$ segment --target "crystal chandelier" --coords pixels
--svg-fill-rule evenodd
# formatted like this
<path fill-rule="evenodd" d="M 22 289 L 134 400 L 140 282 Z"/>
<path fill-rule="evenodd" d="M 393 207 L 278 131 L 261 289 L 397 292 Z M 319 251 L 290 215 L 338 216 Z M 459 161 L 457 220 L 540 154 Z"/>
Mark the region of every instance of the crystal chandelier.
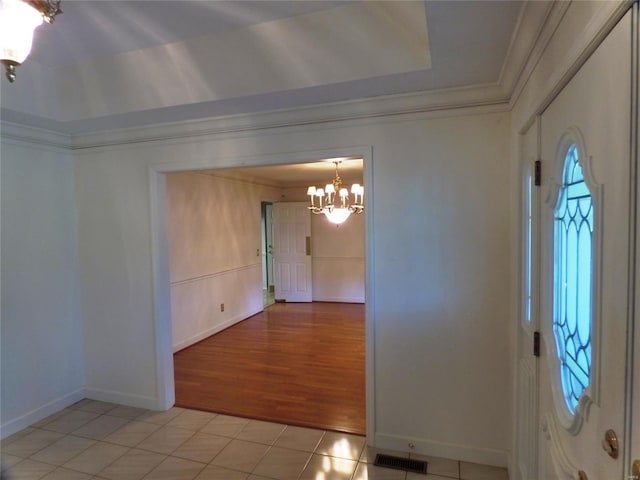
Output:
<path fill-rule="evenodd" d="M 25 61 L 31 50 L 33 35 L 36 28 L 44 22 L 51 23 L 56 15 L 61 13 L 60 6 L 61 0 L 0 0 L 0 62 L 5 66 L 7 79 L 12 83 L 16 77 L 16 67 Z"/>
<path fill-rule="evenodd" d="M 352 185 L 351 190 L 354 201 L 350 202 L 348 189 L 342 187 L 342 181 L 338 174 L 338 167 L 341 161 L 334 161 L 335 167 L 335 177 L 331 183 L 326 185 L 324 189 L 313 186 L 308 187 L 307 194 L 310 198 L 310 204 L 308 208 L 313 214 L 324 214 L 330 222 L 338 225 L 343 223 L 352 213 L 361 214 L 364 209 L 364 204 L 363 199 L 364 189 L 362 185 L 356 183 Z M 317 206 L 314 199 L 317 198 Z"/>

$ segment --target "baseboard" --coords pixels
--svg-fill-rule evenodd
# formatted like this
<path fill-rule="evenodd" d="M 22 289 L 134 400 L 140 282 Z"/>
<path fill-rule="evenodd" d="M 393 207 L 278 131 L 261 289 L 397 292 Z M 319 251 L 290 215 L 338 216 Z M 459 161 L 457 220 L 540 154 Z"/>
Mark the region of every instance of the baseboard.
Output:
<path fill-rule="evenodd" d="M 86 390 L 83 388 L 63 396 L 37 408 L 27 413 L 0 425 L 0 438 L 3 439 L 53 414 L 81 400 L 86 397 Z"/>
<path fill-rule="evenodd" d="M 254 311 L 250 311 L 234 317 L 220 324 L 215 325 L 185 340 L 179 342 L 173 345 L 173 354 L 196 343 L 210 336 L 220 332 L 264 310 L 262 307 Z"/>
<path fill-rule="evenodd" d="M 165 410 L 159 404 L 159 400 L 155 397 L 151 397 L 101 389 L 93 388 L 86 388 L 86 398 L 106 402 L 114 403 L 127 406 L 142 408 L 153 410 Z"/>
<path fill-rule="evenodd" d="M 503 450 L 491 449 L 466 445 L 462 445 L 439 442 L 431 440 L 378 433 L 374 435 L 375 447 L 379 448 L 419 454 L 488 465 L 507 468 L 508 463 L 508 452 Z M 413 444 L 413 448 L 408 446 Z"/>
<path fill-rule="evenodd" d="M 361 303 L 361 304 L 365 303 L 365 298 L 363 297 L 324 297 L 320 296 L 318 297 L 314 296 L 313 299 L 314 302 L 320 302 L 343 303 Z"/>

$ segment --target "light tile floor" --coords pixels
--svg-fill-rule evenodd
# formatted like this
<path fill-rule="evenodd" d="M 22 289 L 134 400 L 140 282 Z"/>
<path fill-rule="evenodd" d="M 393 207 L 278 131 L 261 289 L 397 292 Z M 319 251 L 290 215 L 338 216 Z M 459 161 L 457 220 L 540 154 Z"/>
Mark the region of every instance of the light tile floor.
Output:
<path fill-rule="evenodd" d="M 156 412 L 91 400 L 83 400 L 3 440 L 0 445 L 2 480 L 256 480 L 509 480 L 505 469 L 445 459 L 412 455 L 414 459 L 428 460 L 428 476 L 372 466 L 377 452 L 401 455 L 396 452 L 381 451 L 365 446 L 365 439 L 360 436 L 296 427 L 174 407 L 166 412 Z"/>

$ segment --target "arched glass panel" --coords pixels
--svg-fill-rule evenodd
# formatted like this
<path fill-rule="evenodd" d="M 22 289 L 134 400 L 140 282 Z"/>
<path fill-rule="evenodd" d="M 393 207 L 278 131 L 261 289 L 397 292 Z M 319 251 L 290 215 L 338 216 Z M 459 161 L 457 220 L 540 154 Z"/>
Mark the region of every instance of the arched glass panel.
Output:
<path fill-rule="evenodd" d="M 581 395 L 590 384 L 591 370 L 592 277 L 593 273 L 593 204 L 591 194 L 583 176 L 577 146 L 573 143 L 568 149 L 565 157 L 563 181 L 555 214 L 554 230 L 555 238 L 554 281 L 554 313 L 553 328 L 560 365 L 560 375 L 565 401 L 571 413 L 575 413 Z"/>

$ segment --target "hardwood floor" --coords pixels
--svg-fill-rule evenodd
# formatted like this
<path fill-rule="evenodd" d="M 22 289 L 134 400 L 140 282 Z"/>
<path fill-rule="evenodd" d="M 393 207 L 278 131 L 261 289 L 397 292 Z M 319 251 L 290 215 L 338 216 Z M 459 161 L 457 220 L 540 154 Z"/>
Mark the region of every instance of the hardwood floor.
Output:
<path fill-rule="evenodd" d="M 289 424 L 365 435 L 365 389 L 364 304 L 312 303 L 279 303 L 268 307 L 265 311 L 179 352 L 174 355 L 176 402 L 178 406 Z"/>

